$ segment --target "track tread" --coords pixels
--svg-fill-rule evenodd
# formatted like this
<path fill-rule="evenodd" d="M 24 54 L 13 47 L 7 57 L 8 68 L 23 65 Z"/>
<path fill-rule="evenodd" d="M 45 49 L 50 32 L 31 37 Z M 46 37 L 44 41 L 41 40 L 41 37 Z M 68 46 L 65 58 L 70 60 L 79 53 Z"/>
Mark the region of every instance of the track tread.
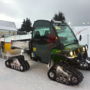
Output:
<path fill-rule="evenodd" d="M 16 57 L 12 57 L 5 61 L 5 63 L 6 67 L 19 71 L 23 72 L 29 70 L 30 66 L 27 61 L 24 60 L 24 56 L 14 56 Z M 12 61 L 13 62 L 15 58 L 18 59 L 19 63 L 21 64 L 20 67 L 22 66 L 23 67 L 22 71 L 21 69 L 13 68 L 11 66 Z M 9 63 L 9 65 L 6 64 Z"/>
<path fill-rule="evenodd" d="M 72 67 L 68 64 L 64 62 L 60 62 L 60 63 L 53 66 L 52 66 L 48 72 L 48 77 L 50 78 L 49 73 L 50 71 L 57 68 L 57 66 L 62 66 L 64 71 L 70 75 L 71 75 L 70 78 L 70 80 L 67 79 L 67 76 L 66 78 L 64 74 L 61 76 L 65 77 L 62 79 L 67 81 L 68 82 L 63 81 L 53 80 L 56 81 L 63 84 L 70 85 L 77 85 L 83 80 L 83 76 L 81 72 L 76 69 Z M 60 78 L 61 73 L 59 71 L 59 74 L 56 70 L 56 79 L 57 77 Z M 73 82 L 72 79 L 72 78 L 76 78 L 77 82 Z M 51 79 L 52 80 L 54 79 Z"/>

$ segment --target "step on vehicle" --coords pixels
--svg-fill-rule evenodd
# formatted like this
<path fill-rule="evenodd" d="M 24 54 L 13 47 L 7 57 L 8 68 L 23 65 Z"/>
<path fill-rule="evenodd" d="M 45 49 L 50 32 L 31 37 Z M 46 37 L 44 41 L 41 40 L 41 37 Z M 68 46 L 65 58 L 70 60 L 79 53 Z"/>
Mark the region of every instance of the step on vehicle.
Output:
<path fill-rule="evenodd" d="M 76 85 L 80 83 L 83 79 L 83 76 L 81 72 L 76 69 L 80 68 L 78 69 L 90 70 L 90 62 L 88 58 L 87 50 L 87 46 L 83 46 L 79 45 L 78 41 L 75 35 L 72 30 L 69 26 L 64 20 L 60 21 L 56 21 L 52 20 L 53 21 L 43 20 L 38 20 L 34 22 L 32 34 L 32 38 L 30 39 L 29 46 L 28 54 L 31 58 L 31 60 L 38 61 L 47 64 L 49 66 L 49 70 L 48 70 L 47 74 L 50 79 L 54 81 L 68 85 Z M 25 71 L 29 69 L 30 67 L 29 63 L 24 59 L 24 54 L 23 55 L 19 55 L 14 57 L 12 57 L 7 60 L 6 59 L 5 65 L 10 68 L 20 71 Z M 24 49 L 24 53 L 28 53 L 27 52 L 27 50 Z"/>

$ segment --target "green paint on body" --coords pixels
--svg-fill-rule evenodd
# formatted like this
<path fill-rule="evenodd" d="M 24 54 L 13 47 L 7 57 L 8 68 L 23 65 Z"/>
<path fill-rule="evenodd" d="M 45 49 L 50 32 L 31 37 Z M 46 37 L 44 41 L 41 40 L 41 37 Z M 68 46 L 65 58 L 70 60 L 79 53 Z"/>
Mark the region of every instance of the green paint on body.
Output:
<path fill-rule="evenodd" d="M 74 51 L 78 49 L 80 49 L 81 53 L 83 52 L 81 50 L 83 46 L 77 44 L 74 44 L 66 46 L 63 50 L 56 49 L 52 49 L 51 54 L 52 60 L 53 58 L 54 63 L 57 63 L 64 60 L 64 61 L 68 61 L 67 60 L 66 56 L 67 58 L 70 54 L 70 51 Z M 77 54 L 78 54 L 78 53 L 77 52 Z M 73 57 L 73 59 L 74 59 L 74 58 Z"/>

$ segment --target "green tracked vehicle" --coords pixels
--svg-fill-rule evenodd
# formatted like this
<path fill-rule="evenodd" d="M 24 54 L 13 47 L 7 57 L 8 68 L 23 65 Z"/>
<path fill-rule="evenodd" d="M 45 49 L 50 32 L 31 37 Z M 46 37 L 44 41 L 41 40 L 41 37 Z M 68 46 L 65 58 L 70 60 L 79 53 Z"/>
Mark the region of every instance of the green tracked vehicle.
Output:
<path fill-rule="evenodd" d="M 24 49 L 23 52 L 24 50 L 23 54 L 17 56 L 11 57 L 7 60 L 5 61 L 5 65 L 9 68 L 11 68 L 20 71 L 25 71 L 29 69 L 30 67 L 29 63 L 25 60 L 24 53 L 26 53 L 31 56 L 31 60 L 38 61 L 44 63 L 48 65 L 49 69 L 47 73 L 48 77 L 52 80 L 55 81 L 68 85 L 76 85 L 80 83 L 83 79 L 83 76 L 81 72 L 76 69 L 90 70 L 90 63 L 87 52 L 87 46 L 84 45 L 84 46 L 79 45 L 78 41 L 75 35 L 70 27 L 66 22 L 62 20 L 63 21 L 57 21 L 51 20 L 53 21 L 43 20 L 38 20 L 36 21 L 35 21 L 33 26 L 32 37 L 29 42 L 29 50 Z M 14 49 L 17 47 L 11 47 Z"/>

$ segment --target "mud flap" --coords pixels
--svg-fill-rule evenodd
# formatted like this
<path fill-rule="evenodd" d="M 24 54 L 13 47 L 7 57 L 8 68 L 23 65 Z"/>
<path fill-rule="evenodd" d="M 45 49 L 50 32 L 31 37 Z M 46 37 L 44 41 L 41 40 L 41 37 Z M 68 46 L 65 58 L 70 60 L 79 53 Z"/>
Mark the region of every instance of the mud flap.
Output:
<path fill-rule="evenodd" d="M 23 72 L 27 70 L 29 70 L 30 66 L 28 62 L 24 60 L 24 56 L 20 55 L 19 56 L 11 57 L 7 60 L 5 62 L 6 67 L 19 71 Z"/>
<path fill-rule="evenodd" d="M 70 66 L 69 64 L 65 63 L 59 63 L 59 64 L 52 66 L 48 72 L 48 76 L 51 80 L 67 85 L 77 85 L 83 80 L 83 76 L 81 72 L 80 72 L 76 69 Z"/>

